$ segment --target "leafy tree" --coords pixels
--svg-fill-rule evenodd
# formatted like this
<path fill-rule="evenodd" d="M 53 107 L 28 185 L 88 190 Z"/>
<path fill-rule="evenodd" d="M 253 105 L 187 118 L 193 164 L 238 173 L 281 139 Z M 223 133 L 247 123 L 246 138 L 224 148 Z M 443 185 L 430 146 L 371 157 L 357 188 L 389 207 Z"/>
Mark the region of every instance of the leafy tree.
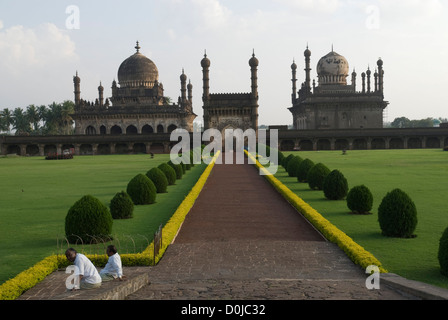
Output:
<path fill-rule="evenodd" d="M 5 108 L 1 113 L 1 123 L 2 127 L 0 130 L 3 130 L 9 133 L 10 133 L 11 129 L 11 127 L 13 124 L 13 116 L 11 111 L 7 108 Z"/>
<path fill-rule="evenodd" d="M 29 105 L 27 108 L 25 115 L 29 123 L 31 123 L 33 126 L 33 130 L 34 132 L 38 132 L 39 128 L 39 122 L 41 121 L 41 117 L 38 108 L 34 105 Z"/>
<path fill-rule="evenodd" d="M 13 129 L 16 130 L 16 135 L 21 135 L 26 134 L 31 132 L 31 129 L 30 124 L 22 108 L 15 108 L 13 112 Z"/>

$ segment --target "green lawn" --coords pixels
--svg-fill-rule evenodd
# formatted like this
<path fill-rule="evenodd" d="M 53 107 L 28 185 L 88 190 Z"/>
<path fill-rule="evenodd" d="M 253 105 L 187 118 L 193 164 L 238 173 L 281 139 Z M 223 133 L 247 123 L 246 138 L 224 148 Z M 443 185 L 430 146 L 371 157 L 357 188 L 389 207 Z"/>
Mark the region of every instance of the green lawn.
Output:
<path fill-rule="evenodd" d="M 448 279 L 440 274 L 437 256 L 439 240 L 443 232 L 448 226 L 448 209 L 446 203 L 448 192 L 448 152 L 432 149 L 423 150 L 386 150 L 348 151 L 345 156 L 339 151 L 299 152 L 293 152 L 304 159 L 309 158 L 316 163 L 321 162 L 328 166 L 331 170 L 338 169 L 344 174 L 348 181 L 349 187 L 364 184 L 370 189 L 374 197 L 373 214 L 360 216 L 350 214 L 345 201 L 334 201 L 326 200 L 322 191 L 311 191 L 306 183 L 298 183 L 296 179 L 288 177 L 286 172 L 281 167 L 276 176 L 293 191 L 339 228 L 377 257 L 389 272 L 396 273 L 407 278 L 426 282 L 448 288 Z M 394 188 L 400 188 L 412 198 L 416 205 L 418 212 L 418 224 L 415 232 L 418 237 L 411 239 L 403 239 L 389 238 L 382 236 L 378 221 L 377 210 L 383 197 Z M 291 153 L 285 152 L 285 156 Z"/>
<path fill-rule="evenodd" d="M 69 160 L 48 161 L 40 157 L 22 158 L 0 158 L 0 284 L 49 255 L 55 253 L 61 253 L 61 247 L 65 249 L 68 244 L 56 244 L 63 239 L 65 217 L 70 207 L 84 195 L 89 194 L 98 198 L 107 206 L 116 193 L 126 189 L 127 184 L 137 173 L 144 173 L 163 162 L 169 161 L 169 155 L 156 155 L 153 160 L 147 155 L 113 155 L 109 156 L 82 156 Z M 183 179 L 177 180 L 176 185 L 168 187 L 168 193 L 157 195 L 157 203 L 146 206 L 135 206 L 134 219 L 122 220 L 114 220 L 112 233 L 123 252 L 130 253 L 144 249 L 150 242 L 157 227 L 167 221 L 194 185 L 205 168 L 205 165 L 197 165 L 184 175 Z M 103 251 L 103 245 L 83 246 L 87 253 L 93 253 L 97 250 Z"/>

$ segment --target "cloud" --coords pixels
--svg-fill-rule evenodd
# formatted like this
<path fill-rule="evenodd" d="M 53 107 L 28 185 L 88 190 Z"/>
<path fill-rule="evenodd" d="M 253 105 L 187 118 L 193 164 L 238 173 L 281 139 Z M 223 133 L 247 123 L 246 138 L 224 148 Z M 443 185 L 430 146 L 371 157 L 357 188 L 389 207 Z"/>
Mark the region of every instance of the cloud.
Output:
<path fill-rule="evenodd" d="M 3 96 L 0 108 L 9 107 L 23 107 L 29 104 L 46 104 L 52 101 L 61 101 L 71 97 L 70 77 L 75 73 L 74 67 L 80 60 L 76 52 L 75 42 L 70 38 L 69 31 L 63 30 L 50 23 L 45 23 L 32 28 L 19 25 L 4 27 L 0 28 L 0 68 L 2 75 L 0 79 L 0 88 L 9 94 Z"/>
<path fill-rule="evenodd" d="M 191 0 L 193 4 L 198 11 L 202 21 L 207 29 L 213 29 L 220 28 L 228 24 L 229 20 L 232 16 L 232 12 L 228 8 L 223 5 L 217 0 Z"/>
<path fill-rule="evenodd" d="M 332 13 L 336 11 L 341 5 L 340 0 L 275 0 L 278 2 L 291 7 L 299 10 L 304 13 Z"/>
<path fill-rule="evenodd" d="M 444 6 L 440 0 L 378 0 L 379 7 L 381 11 L 381 15 L 391 23 L 399 23 L 409 25 L 421 26 L 435 23 L 436 20 L 443 17 Z"/>
<path fill-rule="evenodd" d="M 28 28 L 18 25 L 7 28 L 0 28 L 0 55 L 2 58 L 0 61 L 0 66 L 4 73 L 17 76 L 22 74 L 26 71 L 29 72 L 38 71 L 47 68 L 53 68 L 65 62 L 77 60 L 78 57 L 75 51 L 75 45 L 66 32 L 57 28 L 54 24 L 46 23 L 33 28 Z M 3 27 L 2 22 L 0 26 Z"/>

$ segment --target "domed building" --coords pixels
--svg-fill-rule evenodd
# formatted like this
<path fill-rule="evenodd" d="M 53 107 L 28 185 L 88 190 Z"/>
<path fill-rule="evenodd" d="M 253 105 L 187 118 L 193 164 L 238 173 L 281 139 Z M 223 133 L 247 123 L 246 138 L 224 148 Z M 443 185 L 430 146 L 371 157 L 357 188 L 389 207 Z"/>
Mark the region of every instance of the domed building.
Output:
<path fill-rule="evenodd" d="M 187 76 L 182 72 L 180 77 L 181 87 L 181 95 L 176 103 L 172 103 L 164 94 L 163 84 L 159 82 L 159 73 L 156 64 L 141 53 L 138 41 L 135 53 L 122 62 L 118 70 L 118 83 L 114 80 L 112 84 L 112 97 L 104 99 L 104 89 L 101 83 L 98 89 L 98 97 L 94 103 L 81 99 L 80 80 L 78 74 L 74 77 L 75 97 L 75 113 L 72 117 L 75 121 L 75 134 L 80 135 L 148 135 L 154 133 L 169 133 L 178 128 L 187 129 L 189 133 L 193 131 L 193 122 L 196 117 L 193 111 L 192 102 L 192 84 L 187 82 Z"/>
<path fill-rule="evenodd" d="M 316 69 L 317 73 L 318 85 L 314 79 L 311 85 L 311 69 L 310 65 L 311 51 L 307 48 L 304 53 L 305 59 L 305 81 L 298 92 L 296 87 L 297 79 L 297 66 L 294 62 L 291 67 L 292 71 L 292 105 L 289 109 L 293 116 L 294 129 L 299 130 L 383 128 L 383 113 L 388 104 L 384 99 L 383 81 L 384 75 L 382 59 L 377 60 L 377 70 L 372 74 L 370 68 L 361 74 L 362 78 L 361 90 L 357 90 L 357 75 L 354 70 L 351 74 L 351 84 L 346 83 L 350 75 L 350 68 L 347 59 L 333 50 L 318 61 Z"/>

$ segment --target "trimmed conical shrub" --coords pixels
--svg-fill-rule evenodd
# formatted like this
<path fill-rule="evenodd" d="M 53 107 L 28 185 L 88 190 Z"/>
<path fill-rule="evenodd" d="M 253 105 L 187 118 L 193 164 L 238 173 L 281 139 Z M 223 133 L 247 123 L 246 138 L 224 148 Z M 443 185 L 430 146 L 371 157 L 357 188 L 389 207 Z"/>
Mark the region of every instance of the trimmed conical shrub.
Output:
<path fill-rule="evenodd" d="M 134 209 L 134 204 L 131 198 L 125 191 L 122 191 L 118 193 L 112 198 L 110 205 L 110 211 L 113 219 L 127 219 L 132 218 Z"/>
<path fill-rule="evenodd" d="M 307 178 L 309 170 L 314 166 L 314 162 L 311 160 L 307 158 L 303 160 L 298 167 L 297 172 L 297 178 L 299 182 L 307 182 Z"/>
<path fill-rule="evenodd" d="M 181 164 L 174 164 L 170 159 L 167 164 L 169 165 L 175 170 L 176 174 L 176 179 L 182 179 L 182 178 L 184 171 Z"/>
<path fill-rule="evenodd" d="M 298 156 L 294 156 L 288 163 L 287 168 L 288 175 L 291 177 L 297 177 L 297 174 L 298 168 L 300 164 L 303 160 L 302 158 Z"/>
<path fill-rule="evenodd" d="M 383 235 L 393 237 L 397 237 L 408 238 L 412 237 L 417 225 L 417 212 L 415 204 L 407 194 L 400 189 L 394 189 L 384 197 L 378 209 L 378 219 Z"/>
<path fill-rule="evenodd" d="M 154 184 L 145 174 L 139 174 L 133 178 L 128 184 L 126 192 L 128 193 L 132 200 L 135 205 L 142 205 L 151 204 L 155 202 L 156 198 L 157 190 Z"/>
<path fill-rule="evenodd" d="M 347 206 L 351 211 L 352 213 L 361 214 L 369 214 L 372 208 L 373 204 L 373 196 L 369 188 L 364 185 L 359 185 L 361 186 L 356 186 L 351 189 L 348 193 L 346 198 Z"/>
<path fill-rule="evenodd" d="M 108 239 L 112 229 L 113 220 L 108 208 L 96 198 L 90 195 L 86 195 L 79 200 L 75 202 L 68 212 L 65 219 L 65 232 L 67 239 L 70 243 L 96 243 L 104 239 Z"/>
<path fill-rule="evenodd" d="M 158 166 L 158 167 L 165 175 L 167 179 L 168 183 L 168 185 L 174 185 L 176 181 L 176 172 L 173 167 L 167 164 L 168 163 L 163 163 Z"/>
<path fill-rule="evenodd" d="M 446 228 L 440 239 L 439 243 L 438 256 L 439 263 L 441 270 L 440 270 L 443 275 L 448 276 L 448 228 Z"/>
<path fill-rule="evenodd" d="M 314 165 L 308 172 L 307 178 L 309 186 L 312 190 L 322 190 L 324 181 L 327 176 L 331 172 L 330 169 L 323 164 L 321 163 L 317 163 L 319 164 Z"/>
<path fill-rule="evenodd" d="M 282 165 L 285 170 L 287 169 L 287 165 L 288 163 L 294 156 L 293 154 L 289 154 L 286 158 L 285 156 L 282 162 Z"/>
<path fill-rule="evenodd" d="M 165 174 L 158 168 L 151 168 L 146 174 L 146 175 L 154 184 L 158 193 L 166 193 L 167 191 L 168 184 L 168 180 Z"/>
<path fill-rule="evenodd" d="M 342 173 L 338 170 L 334 170 L 324 179 L 323 186 L 323 191 L 326 198 L 330 200 L 340 200 L 344 199 L 347 195 L 348 191 L 348 184 L 347 180 Z"/>

